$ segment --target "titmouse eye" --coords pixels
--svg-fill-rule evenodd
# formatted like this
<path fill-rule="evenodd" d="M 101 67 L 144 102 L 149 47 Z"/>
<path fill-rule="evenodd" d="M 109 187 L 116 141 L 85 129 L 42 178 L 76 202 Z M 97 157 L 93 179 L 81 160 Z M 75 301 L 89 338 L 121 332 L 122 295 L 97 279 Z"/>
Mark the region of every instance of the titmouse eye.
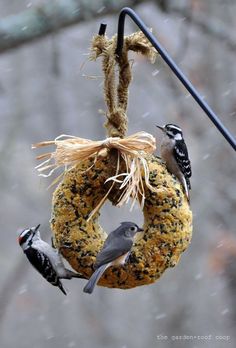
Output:
<path fill-rule="evenodd" d="M 136 232 L 137 231 L 137 227 L 135 226 L 133 226 L 128 229 L 132 232 Z"/>

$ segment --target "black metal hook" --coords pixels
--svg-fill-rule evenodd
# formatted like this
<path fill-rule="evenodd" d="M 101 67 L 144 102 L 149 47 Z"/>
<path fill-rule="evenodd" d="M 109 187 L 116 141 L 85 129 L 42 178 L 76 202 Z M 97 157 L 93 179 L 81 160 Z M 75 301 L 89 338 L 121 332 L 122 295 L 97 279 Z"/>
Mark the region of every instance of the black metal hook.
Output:
<path fill-rule="evenodd" d="M 99 30 L 98 35 L 104 36 L 106 31 L 107 25 L 106 23 L 101 23 L 100 26 Z"/>
<path fill-rule="evenodd" d="M 118 59 L 122 52 L 123 45 L 124 39 L 124 30 L 125 20 L 126 14 L 132 19 L 158 52 L 162 58 L 167 64 L 182 83 L 195 100 L 207 115 L 213 123 L 222 134 L 235 151 L 236 149 L 236 139 L 223 124 L 215 113 L 203 99 L 191 83 L 182 72 L 167 52 L 153 35 L 148 28 L 137 14 L 130 8 L 126 7 L 121 10 L 119 17 L 118 25 L 117 47 L 116 52 Z"/>

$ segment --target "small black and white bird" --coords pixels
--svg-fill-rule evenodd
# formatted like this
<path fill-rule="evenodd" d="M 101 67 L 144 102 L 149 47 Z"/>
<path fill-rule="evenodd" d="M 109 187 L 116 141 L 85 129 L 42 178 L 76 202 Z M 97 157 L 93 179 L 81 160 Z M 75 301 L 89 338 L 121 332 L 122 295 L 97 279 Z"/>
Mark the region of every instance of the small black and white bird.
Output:
<path fill-rule="evenodd" d="M 164 134 L 161 144 L 161 157 L 166 164 L 168 171 L 176 176 L 182 185 L 186 194 L 188 201 L 190 200 L 190 194 L 189 192 L 191 188 L 190 179 L 192 173 L 191 168 L 191 164 L 189 159 L 187 147 L 183 138 L 183 133 L 180 127 L 176 125 L 172 124 L 167 124 L 162 127 L 157 125 L 158 128 L 161 129 Z"/>
<path fill-rule="evenodd" d="M 41 239 L 39 230 L 40 224 L 38 226 L 23 230 L 20 234 L 18 238 L 19 244 L 23 250 L 29 261 L 34 267 L 48 282 L 54 286 L 57 286 L 66 296 L 66 292 L 60 280 L 60 279 L 83 278 L 80 274 L 76 273 L 65 268 L 58 250 L 54 248 L 47 243 Z"/>
<path fill-rule="evenodd" d="M 132 247 L 134 242 L 134 238 L 137 232 L 141 232 L 144 230 L 140 228 L 135 223 L 129 222 L 122 222 L 120 226 L 115 230 L 110 233 L 105 241 L 103 246 L 101 250 L 97 255 L 96 261 L 94 267 L 95 271 L 90 278 L 83 290 L 86 293 L 92 294 L 95 286 L 107 268 L 111 266 L 117 266 L 124 265 L 127 261 Z"/>

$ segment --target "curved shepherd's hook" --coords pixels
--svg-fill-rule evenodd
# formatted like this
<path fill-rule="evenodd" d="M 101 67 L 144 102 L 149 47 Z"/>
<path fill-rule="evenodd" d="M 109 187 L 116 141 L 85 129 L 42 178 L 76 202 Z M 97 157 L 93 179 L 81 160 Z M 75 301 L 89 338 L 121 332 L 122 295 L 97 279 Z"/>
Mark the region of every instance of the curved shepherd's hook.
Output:
<path fill-rule="evenodd" d="M 207 115 L 213 123 L 222 134 L 235 151 L 236 149 L 236 139 L 223 124 L 215 113 L 203 99 L 195 88 L 182 72 L 167 52 L 157 40 L 149 29 L 144 23 L 138 15 L 130 8 L 126 7 L 121 10 L 119 17 L 118 23 L 118 27 L 117 46 L 116 51 L 118 59 L 122 51 L 124 39 L 124 30 L 125 20 L 126 14 L 132 19 L 147 38 L 163 59 L 185 87 L 199 105 Z M 103 35 L 105 34 L 106 26 L 105 24 L 101 24 L 102 30 L 100 34 Z"/>

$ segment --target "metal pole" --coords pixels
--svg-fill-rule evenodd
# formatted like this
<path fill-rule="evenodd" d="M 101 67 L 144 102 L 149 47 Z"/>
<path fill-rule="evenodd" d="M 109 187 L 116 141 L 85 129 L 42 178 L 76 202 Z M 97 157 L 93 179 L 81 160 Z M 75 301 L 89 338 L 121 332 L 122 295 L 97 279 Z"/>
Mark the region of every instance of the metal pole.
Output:
<path fill-rule="evenodd" d="M 180 69 L 162 46 L 150 31 L 141 19 L 131 8 L 126 7 L 121 10 L 119 17 L 118 24 L 117 48 L 116 51 L 118 59 L 122 51 L 124 38 L 124 32 L 125 18 L 127 14 L 136 24 L 151 43 L 163 59 L 178 78 L 189 92 L 195 100 L 204 111 L 213 123 L 222 134 L 228 142 L 233 148 L 236 152 L 236 139 L 223 124 L 218 117 L 210 107 L 203 99 L 195 88 L 182 72 Z"/>

